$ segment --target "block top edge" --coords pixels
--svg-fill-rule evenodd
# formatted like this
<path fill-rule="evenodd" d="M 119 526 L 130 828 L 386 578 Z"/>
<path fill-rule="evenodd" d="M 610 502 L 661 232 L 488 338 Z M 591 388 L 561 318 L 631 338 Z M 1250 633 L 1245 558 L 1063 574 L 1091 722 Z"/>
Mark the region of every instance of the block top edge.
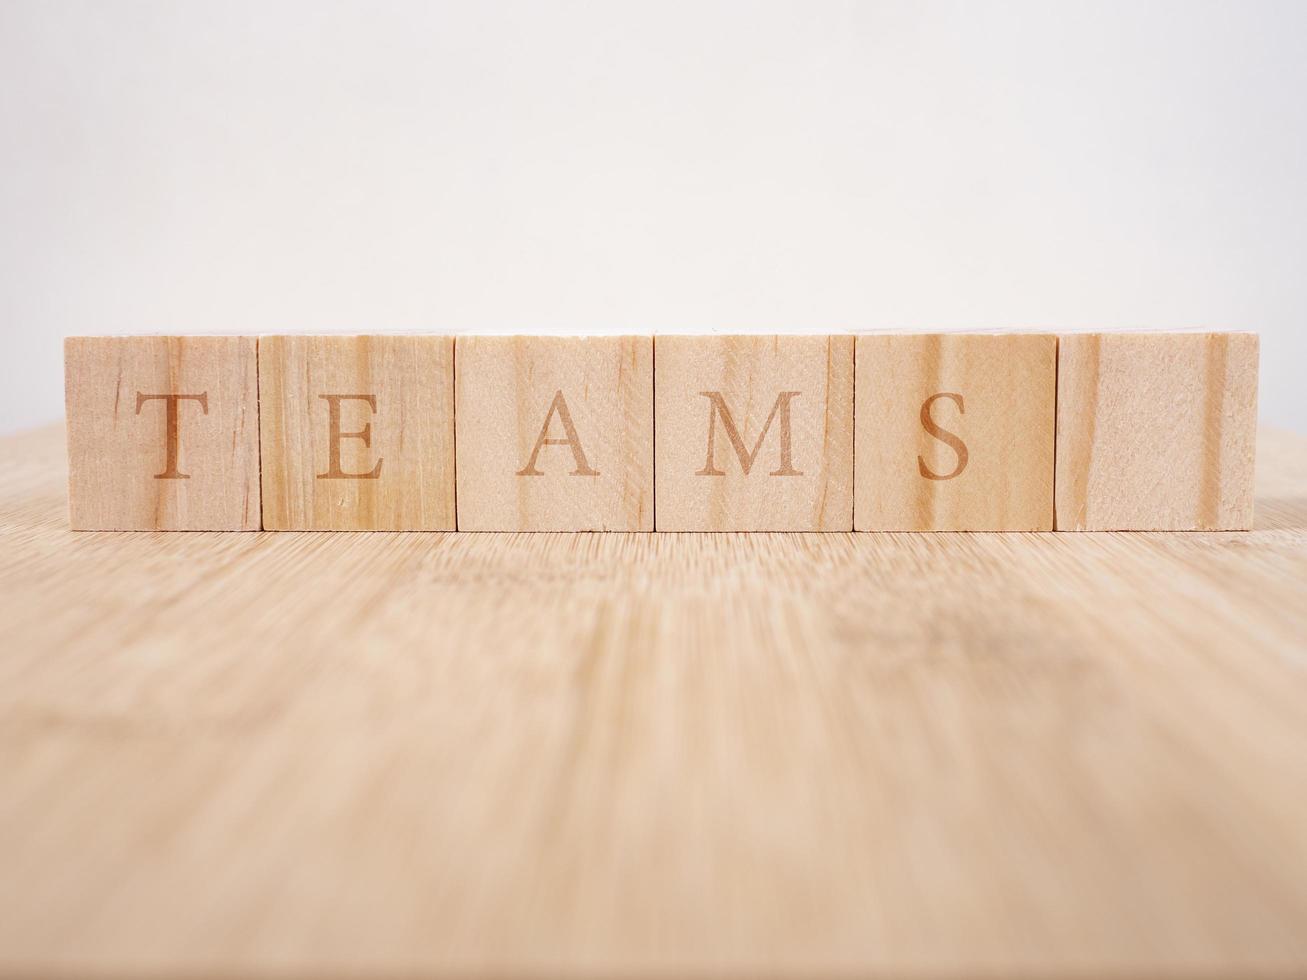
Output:
<path fill-rule="evenodd" d="M 1190 335 L 1259 335 L 1259 331 L 1248 329 L 1180 328 L 1172 329 L 1128 328 L 1116 329 L 1050 328 L 961 328 L 953 329 L 895 328 L 856 330 L 688 332 L 673 331 L 551 332 L 501 332 L 442 330 L 301 331 L 263 332 L 256 331 L 154 332 L 77 333 L 64 335 L 64 340 L 104 339 L 165 339 L 313 337 L 336 338 L 397 337 L 434 337 L 464 339 L 500 338 L 509 339 L 586 339 L 616 337 L 664 337 L 716 339 L 774 337 L 944 336 L 1157 336 Z"/>

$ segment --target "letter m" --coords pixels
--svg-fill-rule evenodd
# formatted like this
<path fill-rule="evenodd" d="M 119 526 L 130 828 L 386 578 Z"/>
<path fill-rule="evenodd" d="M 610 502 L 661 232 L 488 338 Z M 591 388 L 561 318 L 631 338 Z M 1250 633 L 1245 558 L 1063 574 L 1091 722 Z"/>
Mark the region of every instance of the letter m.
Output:
<path fill-rule="evenodd" d="M 726 476 L 725 472 L 717 468 L 715 461 L 715 436 L 717 420 L 720 416 L 721 424 L 746 476 L 750 473 L 773 421 L 779 419 L 779 466 L 768 475 L 775 476 L 803 476 L 802 472 L 795 470 L 792 461 L 791 401 L 802 393 L 794 391 L 784 391 L 779 393 L 751 451 L 747 449 L 721 391 L 704 391 L 698 393 L 709 400 L 710 404 L 706 462 L 704 468 L 695 474 L 702 476 Z"/>

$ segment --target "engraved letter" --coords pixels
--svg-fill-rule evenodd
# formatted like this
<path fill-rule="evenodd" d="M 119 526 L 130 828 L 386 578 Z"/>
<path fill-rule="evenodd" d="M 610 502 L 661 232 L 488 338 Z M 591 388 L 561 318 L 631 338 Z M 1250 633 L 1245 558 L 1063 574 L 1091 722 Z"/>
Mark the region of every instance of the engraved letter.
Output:
<path fill-rule="evenodd" d="M 181 473 L 178 469 L 179 415 L 178 402 L 185 400 L 192 400 L 198 402 L 206 416 L 208 411 L 207 400 L 207 392 L 196 395 L 178 394 L 142 394 L 138 390 L 136 400 L 136 414 L 139 415 L 144 404 L 152 400 L 162 400 L 166 402 L 165 468 L 163 472 L 154 475 L 154 479 L 190 479 L 190 474 Z"/>
<path fill-rule="evenodd" d="M 720 416 L 728 438 L 739 460 L 745 476 L 749 474 L 773 420 L 780 414 L 780 466 L 768 475 L 775 476 L 803 476 L 802 472 L 795 470 L 792 463 L 791 417 L 790 401 L 802 393 L 794 391 L 780 392 L 751 451 L 747 451 L 731 413 L 720 391 L 702 391 L 700 395 L 709 399 L 710 407 L 706 462 L 704 468 L 694 474 L 702 476 L 725 476 L 725 472 L 715 467 L 715 420 Z"/>
<path fill-rule="evenodd" d="M 562 391 L 558 390 L 553 398 L 531 455 L 525 467 L 517 472 L 516 476 L 543 476 L 541 472 L 535 468 L 539 452 L 543 446 L 570 445 L 574 459 L 575 468 L 570 475 L 577 476 L 600 476 L 599 472 L 590 467 L 584 453 Z M 556 413 L 563 426 L 566 439 L 548 438 L 550 422 Z"/>
<path fill-rule="evenodd" d="M 952 479 L 960 475 L 968 464 L 968 450 L 962 440 L 955 435 L 939 427 L 931 417 L 931 407 L 936 400 L 943 398 L 951 400 L 957 405 L 960 413 L 965 414 L 963 397 L 959 394 L 943 392 L 932 395 L 926 399 L 920 410 L 920 421 L 927 433 L 951 447 L 957 455 L 957 463 L 952 471 L 944 475 L 939 475 L 930 471 L 922 457 L 918 456 L 919 471 L 921 476 L 930 480 L 942 481 Z"/>
<path fill-rule="evenodd" d="M 317 475 L 316 479 L 378 479 L 381 471 L 383 459 L 378 459 L 373 469 L 365 473 L 345 473 L 341 467 L 341 440 L 345 438 L 359 438 L 365 447 L 370 448 L 371 440 L 371 423 L 366 423 L 361 430 L 352 432 L 341 432 L 341 400 L 365 401 L 371 409 L 372 413 L 376 414 L 376 396 L 371 394 L 323 394 L 318 397 L 327 401 L 329 408 L 329 464 L 327 473 Z"/>

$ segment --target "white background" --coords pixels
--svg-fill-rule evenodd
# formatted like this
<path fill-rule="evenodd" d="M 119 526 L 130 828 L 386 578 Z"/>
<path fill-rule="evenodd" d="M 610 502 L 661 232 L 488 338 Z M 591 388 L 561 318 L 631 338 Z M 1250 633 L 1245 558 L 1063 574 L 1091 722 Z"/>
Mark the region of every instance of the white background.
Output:
<path fill-rule="evenodd" d="M 888 327 L 1237 328 L 1262 332 L 1262 419 L 1307 431 L 1307 338 L 1307 3 L 776 3 L 754 2 L 436 3 L 0 2 L 0 430 L 29 426 L 62 416 L 61 337 L 68 333 L 437 329 L 496 331 L 838 331 Z"/>

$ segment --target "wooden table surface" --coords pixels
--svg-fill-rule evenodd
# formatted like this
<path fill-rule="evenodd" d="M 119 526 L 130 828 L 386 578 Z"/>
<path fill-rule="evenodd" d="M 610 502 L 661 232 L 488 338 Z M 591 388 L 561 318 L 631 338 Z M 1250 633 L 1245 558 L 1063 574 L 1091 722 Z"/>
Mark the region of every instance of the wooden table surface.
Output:
<path fill-rule="evenodd" d="M 1307 972 L 1307 439 L 1262 433 L 1256 532 L 1235 534 L 831 535 L 73 533 L 67 531 L 62 432 L 52 429 L 0 440 L 0 974 L 205 976 L 802 974 L 1198 975 Z"/>

